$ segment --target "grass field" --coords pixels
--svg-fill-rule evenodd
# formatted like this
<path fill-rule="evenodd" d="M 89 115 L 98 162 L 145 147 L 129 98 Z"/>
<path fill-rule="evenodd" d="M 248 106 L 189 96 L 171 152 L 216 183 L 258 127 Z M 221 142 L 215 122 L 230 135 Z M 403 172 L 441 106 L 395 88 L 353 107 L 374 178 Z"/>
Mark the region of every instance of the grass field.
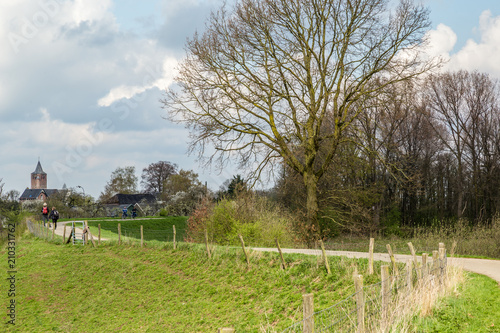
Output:
<path fill-rule="evenodd" d="M 97 236 L 98 232 L 98 225 L 101 224 L 101 237 L 113 240 L 118 240 L 118 225 L 120 222 L 122 235 L 124 241 L 140 241 L 141 237 L 140 232 L 140 226 L 143 225 L 143 233 L 145 242 L 151 241 L 151 244 L 158 242 L 171 242 L 173 239 L 173 227 L 175 224 L 176 234 L 176 241 L 183 241 L 185 232 L 187 217 L 183 216 L 171 216 L 169 217 L 141 219 L 128 219 L 124 220 L 118 219 L 92 220 L 88 220 L 88 224 L 92 233 Z"/>
<path fill-rule="evenodd" d="M 433 227 L 416 229 L 411 233 L 412 237 L 403 238 L 395 236 L 383 237 L 375 236 L 375 252 L 386 252 L 385 244 L 391 244 L 392 249 L 395 253 L 408 254 L 410 253 L 407 243 L 411 241 L 418 253 L 431 253 L 436 248 L 437 244 L 441 242 L 445 243 L 448 253 L 453 249 L 455 255 L 466 257 L 500 259 L 500 218 L 497 218 L 488 225 L 482 225 L 471 227 L 464 221 L 459 221 L 452 227 L 439 226 Z M 368 247 L 368 242 L 367 238 L 353 237 L 348 237 L 344 236 L 329 240 L 326 244 L 327 248 L 333 250 L 358 251 L 367 251 Z"/>
<path fill-rule="evenodd" d="M 456 295 L 441 300 L 433 311 L 432 316 L 428 316 L 424 318 L 415 318 L 416 332 L 437 333 L 444 333 L 467 332 L 473 333 L 486 332 L 500 332 L 500 289 L 497 282 L 487 277 L 478 274 L 468 273 L 468 281 L 462 287 L 458 289 Z"/>
<path fill-rule="evenodd" d="M 217 328 L 230 326 L 236 328 L 237 332 L 280 331 L 302 318 L 302 294 L 310 292 L 315 293 L 315 309 L 323 309 L 353 293 L 352 274 L 353 265 L 358 265 L 360 270 L 366 269 L 366 261 L 341 258 L 332 259 L 332 274 L 328 276 L 316 257 L 287 255 L 286 259 L 290 268 L 285 271 L 281 270 L 278 254 L 272 253 L 252 253 L 251 264 L 248 268 L 240 249 L 215 248 L 212 259 L 208 259 L 203 246 L 183 243 L 175 251 L 168 243 L 165 249 L 107 245 L 96 248 L 49 243 L 31 236 L 26 236 L 18 241 L 17 253 L 16 297 L 17 313 L 15 332 L 110 332 L 114 331 L 133 332 L 216 332 Z M 374 283 L 379 277 L 373 276 L 365 279 L 365 284 Z M 1 289 L 8 290 L 7 280 L 2 278 Z M 5 311 L 2 319 L 7 322 Z"/>
<path fill-rule="evenodd" d="M 147 220 L 88 220 L 92 230 L 100 223 L 104 238 L 108 236 L 112 240 L 97 248 L 65 245 L 60 241 L 48 242 L 26 235 L 17 242 L 16 305 L 17 314 L 15 327 L 5 326 L 8 331 L 17 332 L 215 332 L 221 327 L 235 327 L 237 332 L 279 332 L 302 318 L 302 294 L 314 292 L 315 311 L 325 309 L 353 293 L 352 271 L 356 265 L 361 273 L 366 271 L 367 260 L 329 257 L 332 275 L 327 275 L 318 257 L 297 255 L 285 255 L 289 270 L 280 270 L 280 259 L 276 253 L 251 252 L 251 266 L 247 267 L 241 248 L 214 247 L 213 258 L 208 260 L 204 245 L 179 243 L 177 250 L 173 250 L 171 240 L 166 236 L 176 224 L 177 239 L 182 241 L 186 218 L 170 218 Z M 499 332 L 500 290 L 495 282 L 483 276 L 470 275 L 466 286 L 458 290 L 457 296 L 444 299 L 429 317 L 414 319 L 415 332 Z M 144 225 L 146 244 L 143 249 L 137 246 L 140 225 Z M 122 224 L 122 233 L 128 235 L 121 246 L 117 245 L 117 223 Z M 365 276 L 365 285 L 379 282 L 379 276 Z M 0 286 L 4 291 L 8 290 L 8 279 L 1 279 Z M 7 272 L 7 260 L 3 260 L 3 271 Z M 5 259 L 8 253 L 5 247 L 1 252 Z M 380 263 L 376 263 L 375 272 L 380 272 Z M 5 305 L 9 301 L 4 292 Z M 4 323 L 9 319 L 3 314 Z"/>

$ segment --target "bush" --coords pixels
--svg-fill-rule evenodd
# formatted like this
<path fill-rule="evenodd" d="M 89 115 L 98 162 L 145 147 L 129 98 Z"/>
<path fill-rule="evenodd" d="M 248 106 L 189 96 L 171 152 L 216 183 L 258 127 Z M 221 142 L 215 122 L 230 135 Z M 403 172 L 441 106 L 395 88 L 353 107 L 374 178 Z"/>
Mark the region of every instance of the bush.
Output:
<path fill-rule="evenodd" d="M 160 216 L 164 217 L 168 216 L 168 212 L 169 213 L 167 209 L 163 208 L 161 210 L 160 208 L 159 215 Z"/>
<path fill-rule="evenodd" d="M 385 217 L 383 217 L 381 222 L 384 232 L 385 235 L 388 236 L 394 235 L 397 236 L 401 236 L 400 228 L 401 214 L 399 207 L 397 205 L 393 205 L 393 206 L 389 212 L 387 213 Z"/>
<path fill-rule="evenodd" d="M 212 210 L 214 204 L 208 197 L 204 197 L 201 201 L 188 219 L 187 224 L 187 230 L 184 239 L 187 242 L 196 242 L 200 243 L 204 241 L 204 232 L 207 228 L 207 222 Z"/>
<path fill-rule="evenodd" d="M 242 235 L 247 245 L 256 246 L 275 246 L 275 238 L 279 241 L 281 246 L 290 246 L 294 243 L 291 228 L 294 218 L 275 203 L 270 202 L 267 198 L 259 197 L 251 193 L 244 193 L 233 200 L 223 199 L 216 204 L 211 203 L 206 198 L 195 210 L 188 220 L 187 241 L 203 242 L 205 229 L 209 232 L 210 241 L 222 245 L 240 245 L 238 234 Z"/>

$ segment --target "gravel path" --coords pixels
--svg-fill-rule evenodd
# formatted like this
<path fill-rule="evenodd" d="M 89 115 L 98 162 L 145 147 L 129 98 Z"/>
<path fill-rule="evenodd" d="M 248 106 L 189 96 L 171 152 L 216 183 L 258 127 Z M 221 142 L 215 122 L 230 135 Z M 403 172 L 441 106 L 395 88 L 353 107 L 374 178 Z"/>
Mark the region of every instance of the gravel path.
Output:
<path fill-rule="evenodd" d="M 468 271 L 485 275 L 495 280 L 500 284 L 500 260 L 477 259 L 465 258 L 448 258 L 448 263 L 459 266 Z M 368 258 L 369 254 L 364 252 L 338 251 L 326 251 L 327 256 L 345 256 L 349 258 Z M 299 253 L 313 255 L 322 255 L 321 250 L 301 249 L 282 249 L 282 253 Z M 390 262 L 390 258 L 388 254 L 382 253 L 374 253 L 374 260 Z M 405 262 L 413 257 L 410 255 L 394 254 L 396 261 L 401 262 Z M 256 251 L 268 251 L 277 252 L 277 248 L 251 248 Z M 429 257 L 428 262 L 432 262 L 432 257 Z M 417 260 L 421 259 L 421 256 L 417 256 Z"/>
<path fill-rule="evenodd" d="M 71 232 L 71 221 L 66 221 L 68 222 L 58 222 L 54 233 L 62 237 L 64 232 L 64 224 L 68 224 L 66 228 L 66 237 L 69 237 L 69 233 Z M 76 232 L 81 234 L 83 230 L 80 228 L 76 228 Z M 92 234 L 94 241 L 97 241 L 97 235 Z M 107 239 L 101 237 L 101 241 L 106 241 Z M 52 230 L 53 225 L 51 222 L 52 227 L 48 229 Z M 90 234 L 89 236 L 89 242 L 90 240 Z"/>

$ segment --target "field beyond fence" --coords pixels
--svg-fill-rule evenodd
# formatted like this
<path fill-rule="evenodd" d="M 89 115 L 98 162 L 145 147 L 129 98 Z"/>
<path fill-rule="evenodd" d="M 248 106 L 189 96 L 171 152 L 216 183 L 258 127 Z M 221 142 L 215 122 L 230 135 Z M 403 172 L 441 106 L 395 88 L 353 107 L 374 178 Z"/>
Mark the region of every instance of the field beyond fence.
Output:
<path fill-rule="evenodd" d="M 418 311 L 428 311 L 430 301 L 450 287 L 448 276 L 451 268 L 447 266 L 447 254 L 442 242 L 438 249 L 434 250 L 430 258 L 426 253 L 418 257 L 414 248 L 409 243 L 413 258 L 404 265 L 393 261 L 391 265 L 378 265 L 379 272 L 374 271 L 373 259 L 369 260 L 367 267 L 356 264 L 352 273 L 353 292 L 334 304 L 326 307 L 319 311 L 314 311 L 314 294 L 303 294 L 302 309 L 302 319 L 279 331 L 286 332 L 360 332 L 383 331 L 406 324 L 402 319 Z M 118 222 L 105 224 L 99 221 L 91 221 L 92 227 L 95 233 L 95 225 L 101 228 L 104 234 L 114 235 L 111 242 L 119 245 L 136 246 L 143 246 L 146 242 L 163 245 L 175 249 L 182 237 L 176 238 L 176 225 L 171 223 L 172 230 L 146 228 L 142 225 L 134 225 Z M 52 240 L 53 234 L 38 224 L 28 221 L 29 231 L 38 237 Z M 241 236 L 241 253 L 247 266 L 251 266 L 256 254 L 245 243 Z M 209 261 L 219 249 L 209 242 L 208 234 L 205 245 L 206 257 Z M 328 258 L 324 253 L 324 247 L 321 242 L 323 250 L 321 258 L 321 265 L 326 272 L 327 277 L 332 276 Z M 278 242 L 277 249 L 280 253 L 280 264 L 277 269 L 285 270 L 290 269 L 291 264 L 285 260 Z M 228 327 L 236 326 L 238 319 L 233 322 L 227 322 Z M 369 248 L 373 254 L 374 241 L 372 238 Z M 402 308 L 412 309 L 405 314 L 400 313 Z M 388 252 L 392 255 L 391 245 L 386 245 Z M 379 282 L 365 283 L 373 280 L 372 275 Z M 265 332 L 277 332 L 272 329 L 266 329 Z M 143 221 L 133 221 L 137 223 L 146 223 Z"/>

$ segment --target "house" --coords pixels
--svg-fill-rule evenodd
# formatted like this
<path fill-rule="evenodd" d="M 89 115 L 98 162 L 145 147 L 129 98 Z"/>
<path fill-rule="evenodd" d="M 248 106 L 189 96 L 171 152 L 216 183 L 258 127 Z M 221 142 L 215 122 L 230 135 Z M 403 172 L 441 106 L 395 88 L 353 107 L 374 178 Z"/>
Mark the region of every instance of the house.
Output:
<path fill-rule="evenodd" d="M 56 189 L 47 189 L 47 174 L 43 170 L 40 161 L 38 161 L 35 171 L 31 173 L 31 188 L 26 188 L 19 198 L 20 202 L 32 200 L 45 201 L 52 195 L 53 195 L 59 191 Z"/>
<path fill-rule="evenodd" d="M 156 197 L 151 194 L 122 194 L 120 193 L 113 196 L 104 202 L 102 203 L 105 208 L 108 216 L 121 216 L 122 209 L 126 208 L 130 210 L 134 207 L 138 208 L 138 210 L 144 212 L 143 210 L 145 206 L 153 205 L 157 203 Z"/>

